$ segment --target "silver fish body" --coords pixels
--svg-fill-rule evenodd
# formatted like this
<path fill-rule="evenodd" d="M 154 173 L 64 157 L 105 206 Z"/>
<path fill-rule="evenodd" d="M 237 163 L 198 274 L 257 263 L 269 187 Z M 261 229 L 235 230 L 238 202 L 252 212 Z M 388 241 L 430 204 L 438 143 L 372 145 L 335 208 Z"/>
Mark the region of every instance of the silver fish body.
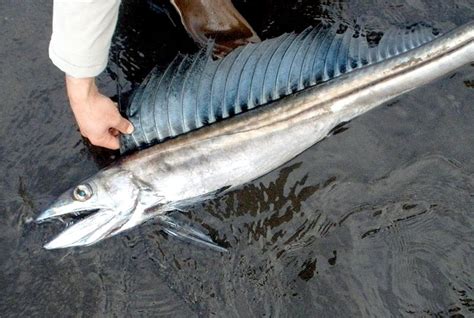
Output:
<path fill-rule="evenodd" d="M 151 218 L 160 217 L 166 218 L 167 212 L 177 209 L 184 205 L 202 200 L 211 194 L 249 182 L 275 169 L 327 136 L 333 128 L 342 122 L 348 121 L 391 99 L 449 73 L 466 64 L 474 61 L 474 23 L 471 22 L 423 45 L 379 62 L 359 68 L 323 83 L 291 94 L 265 105 L 187 133 L 127 156 L 83 183 L 90 193 L 76 193 L 77 188 L 66 192 L 46 211 L 37 219 L 41 220 L 86 210 L 99 209 L 99 211 L 68 228 L 45 247 L 58 248 L 81 245 L 88 245 L 136 226 Z"/>

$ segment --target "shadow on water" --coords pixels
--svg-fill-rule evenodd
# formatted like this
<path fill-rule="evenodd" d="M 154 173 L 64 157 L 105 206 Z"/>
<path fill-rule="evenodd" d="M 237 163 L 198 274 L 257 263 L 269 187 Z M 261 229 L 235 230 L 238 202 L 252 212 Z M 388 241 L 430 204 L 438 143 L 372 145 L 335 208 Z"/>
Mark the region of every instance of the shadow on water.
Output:
<path fill-rule="evenodd" d="M 0 237 L 2 244 L 0 263 L 0 310 L 6 316 L 82 315 L 89 316 L 251 317 L 278 316 L 439 316 L 468 317 L 474 313 L 474 284 L 472 270 L 474 244 L 472 207 L 474 203 L 474 110 L 472 106 L 474 69 L 470 64 L 450 76 L 412 92 L 338 128 L 331 136 L 275 171 L 216 198 L 194 206 L 180 217 L 206 228 L 214 239 L 229 249 L 229 253 L 218 253 L 165 236 L 154 221 L 91 247 L 46 252 L 40 246 L 65 227 L 55 222 L 38 226 L 31 221 L 56 195 L 115 159 L 116 153 L 99 150 L 84 142 L 75 128 L 63 91 L 62 75 L 46 60 L 51 4 L 45 0 L 34 3 L 6 1 L 0 5 L 0 26 L 5 32 L 1 34 L 0 66 L 7 76 L 1 78 L 2 91 L 6 92 L 0 110 L 0 168 L 4 175 L 0 182 Z M 348 27 L 363 23 L 375 42 L 388 26 L 426 22 L 443 31 L 474 19 L 474 5 L 469 1 L 337 1 L 262 1 L 235 1 L 236 6 L 263 39 L 322 23 L 338 23 Z M 179 52 L 190 53 L 197 49 L 180 25 L 179 18 L 167 1 L 130 1 L 124 1 L 107 71 L 100 78 L 101 88 L 125 107 L 129 95 L 155 65 L 165 65 Z"/>

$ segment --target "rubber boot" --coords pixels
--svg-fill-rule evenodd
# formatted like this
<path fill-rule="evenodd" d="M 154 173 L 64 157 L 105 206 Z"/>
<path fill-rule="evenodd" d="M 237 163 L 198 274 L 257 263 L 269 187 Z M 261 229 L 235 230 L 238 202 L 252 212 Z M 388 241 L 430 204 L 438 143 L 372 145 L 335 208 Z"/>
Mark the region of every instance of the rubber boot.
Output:
<path fill-rule="evenodd" d="M 232 4 L 231 0 L 170 0 L 177 10 L 181 18 L 182 23 L 188 33 L 196 42 L 202 46 L 206 45 L 211 38 L 215 41 L 214 52 L 215 57 L 220 57 L 224 56 L 240 45 L 251 43 L 259 42 L 260 38 L 245 19 Z"/>

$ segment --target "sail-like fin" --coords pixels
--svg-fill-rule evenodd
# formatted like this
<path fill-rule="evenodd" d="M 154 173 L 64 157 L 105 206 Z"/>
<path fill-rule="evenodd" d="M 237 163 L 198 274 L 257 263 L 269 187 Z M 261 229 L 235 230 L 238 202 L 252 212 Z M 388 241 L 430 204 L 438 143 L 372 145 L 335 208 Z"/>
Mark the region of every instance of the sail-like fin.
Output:
<path fill-rule="evenodd" d="M 288 35 L 283 41 L 279 43 L 278 47 L 274 51 L 271 56 L 270 60 L 269 60 L 264 73 L 261 95 L 259 102 L 259 104 L 263 104 L 273 100 L 279 99 L 280 95 L 276 96 L 272 93 L 279 90 L 279 88 L 285 87 L 283 83 L 278 83 L 278 78 L 281 72 L 283 77 L 287 67 L 291 63 L 289 59 L 288 50 L 297 38 L 293 35 Z"/>
<path fill-rule="evenodd" d="M 312 73 L 312 66 L 315 59 L 316 54 L 317 50 L 321 44 L 323 38 L 327 33 L 323 31 L 323 27 L 319 26 L 312 31 L 310 35 L 310 40 L 305 46 L 303 57 L 303 61 L 300 68 L 299 73 L 297 88 L 297 90 L 301 90 L 311 85 L 310 80 L 306 75 Z"/>
<path fill-rule="evenodd" d="M 292 68 L 296 58 L 298 50 L 303 42 L 302 39 L 306 36 L 308 29 L 307 29 L 295 37 L 291 37 L 289 45 L 286 46 L 284 54 L 279 63 L 278 68 L 276 74 L 276 81 L 271 92 L 269 96 L 270 100 L 275 100 L 279 98 L 288 94 L 288 89 L 290 78 Z"/>
<path fill-rule="evenodd" d="M 166 101 L 168 110 L 174 110 L 169 112 L 168 121 L 169 119 L 169 126 L 172 132 L 172 134 L 177 135 L 184 133 L 186 128 L 183 124 L 184 120 L 183 118 L 183 114 L 182 95 L 186 77 L 188 77 L 188 71 L 192 64 L 195 59 L 185 56 L 177 68 L 177 71 L 170 84 L 170 88 L 167 93 Z M 173 111 L 177 109 L 181 111 Z"/>
<path fill-rule="evenodd" d="M 283 97 L 294 92 L 332 79 L 368 65 L 380 62 L 419 46 L 434 39 L 438 35 L 436 30 L 426 25 L 419 24 L 403 28 L 393 28 L 383 32 L 367 32 L 358 25 L 352 28 L 346 25 L 331 26 L 321 26 L 304 30 L 301 34 L 290 33 L 258 43 L 252 43 L 236 49 L 224 58 L 217 60 L 212 59 L 212 46 L 210 45 L 193 55 L 178 55 L 165 70 L 155 69 L 139 88 L 132 99 L 130 108 L 127 114 L 135 129 L 132 135 L 121 135 L 121 148 L 123 152 L 146 147 L 241 113 Z"/>
<path fill-rule="evenodd" d="M 143 116 L 148 116 L 147 120 L 153 120 L 155 127 L 155 139 L 163 139 L 167 136 L 171 135 L 168 110 L 167 95 L 172 80 L 178 68 L 185 56 L 179 54 L 171 63 L 166 70 L 165 70 L 161 79 L 161 84 L 156 90 L 153 100 L 153 112 L 150 114 L 140 114 Z M 136 130 L 137 127 L 135 122 L 132 122 Z M 161 107 L 157 107 L 158 104 Z"/>
<path fill-rule="evenodd" d="M 141 85 L 135 90 L 132 101 L 128 109 L 128 118 L 137 117 L 139 122 L 141 122 L 143 115 L 137 115 L 137 113 L 143 111 L 144 100 L 146 99 L 145 91 L 155 83 L 158 82 L 156 79 L 160 74 L 160 72 L 156 66 L 147 76 Z M 142 130 L 134 134 L 127 140 L 125 140 L 126 144 L 121 143 L 121 147 L 130 148 L 138 148 L 142 144 L 144 144 L 148 141 L 145 137 L 143 130 Z M 153 111 L 154 107 L 150 110 Z"/>
<path fill-rule="evenodd" d="M 168 214 L 169 215 L 160 216 L 159 221 L 165 233 L 183 240 L 187 242 L 203 245 L 218 252 L 228 252 L 226 248 L 220 246 L 216 243 L 207 235 L 193 226 L 175 218 Z"/>
<path fill-rule="evenodd" d="M 209 103 L 211 94 L 212 86 L 212 82 L 215 77 L 215 73 L 217 70 L 218 64 L 214 63 L 213 62 L 211 57 L 212 51 L 206 49 L 207 55 L 204 65 L 201 72 L 201 75 L 198 80 L 198 89 L 196 93 L 195 115 L 194 119 L 195 123 L 198 128 L 203 126 L 211 122 L 210 117 L 210 107 Z M 189 120 L 193 120 L 192 118 Z"/>
<path fill-rule="evenodd" d="M 240 102 L 241 109 L 245 111 L 254 107 L 256 103 L 254 96 L 256 95 L 256 90 L 258 89 L 260 80 L 257 76 L 264 72 L 264 68 L 266 64 L 262 63 L 262 58 L 268 54 L 268 52 L 271 52 L 271 47 L 276 43 L 275 39 L 268 40 L 270 41 L 265 41 L 258 45 L 254 45 L 256 49 L 253 54 L 249 57 L 247 62 L 244 66 L 244 72 L 240 78 L 241 82 L 238 88 L 238 94 Z"/>
<path fill-rule="evenodd" d="M 215 119 L 221 119 L 229 117 L 229 111 L 233 113 L 233 110 L 230 110 L 226 105 L 226 90 L 233 86 L 237 83 L 235 76 L 238 74 L 233 74 L 233 70 L 237 67 L 238 68 L 241 61 L 242 53 L 244 48 L 240 47 L 231 54 L 229 54 L 228 58 L 222 60 L 219 64 L 218 70 L 216 73 L 216 77 L 213 83 L 211 99 L 211 107 L 215 115 Z"/>
<path fill-rule="evenodd" d="M 193 62 L 186 74 L 183 81 L 183 85 L 181 93 L 181 116 L 183 128 L 183 131 L 190 131 L 202 126 L 197 122 L 197 95 L 199 87 L 200 79 L 207 61 L 208 59 L 209 51 L 213 49 L 210 47 L 206 50 L 200 50 L 193 60 Z"/>
<path fill-rule="evenodd" d="M 302 66 L 303 65 L 306 51 L 305 49 L 311 41 L 315 34 L 317 34 L 317 29 L 307 28 L 301 33 L 302 37 L 299 46 L 296 51 L 291 64 L 290 69 L 289 75 L 287 80 L 287 84 L 286 93 L 281 91 L 280 92 L 281 95 L 288 95 L 298 90 L 298 88 Z"/>
<path fill-rule="evenodd" d="M 304 83 L 308 83 L 304 86 L 306 87 L 311 86 L 321 82 L 323 78 L 324 74 L 325 66 L 327 62 L 327 57 L 335 36 L 337 36 L 335 31 L 333 35 L 332 32 L 328 29 L 323 29 L 321 32 L 323 36 L 320 40 L 318 39 L 316 44 L 317 48 L 313 56 L 309 56 L 310 60 L 312 60 L 312 66 L 309 72 L 303 71 L 302 73 L 305 78 L 309 78 L 309 83 L 308 80 L 304 80 Z"/>
<path fill-rule="evenodd" d="M 341 45 L 337 57 L 337 61 L 335 65 L 334 72 L 336 77 L 340 75 L 350 71 L 351 69 L 350 62 L 351 64 L 351 59 L 349 54 L 351 46 L 351 43 L 354 36 L 354 32 L 349 32 L 345 31 L 343 36 Z"/>
<path fill-rule="evenodd" d="M 232 116 L 241 112 L 242 112 L 239 101 L 238 95 L 239 89 L 239 85 L 244 69 L 245 64 L 248 60 L 248 58 L 256 47 L 257 46 L 245 46 L 238 48 L 231 53 L 235 55 L 235 59 L 233 59 L 233 63 L 230 70 L 225 82 L 224 91 L 224 97 L 222 101 L 221 107 L 224 109 L 229 108 L 224 112 L 228 116 Z M 227 107 L 227 105 L 233 105 L 233 107 Z"/>
<path fill-rule="evenodd" d="M 145 87 L 142 93 L 142 97 L 138 111 L 140 112 L 139 121 L 142 128 L 142 136 L 146 144 L 150 143 L 154 138 L 155 126 L 155 122 L 150 115 L 154 113 L 154 108 L 155 92 L 160 86 L 162 82 L 164 73 L 159 70 L 160 69 L 155 68 L 151 73 L 150 84 Z M 138 104 L 133 106 L 138 107 Z"/>
<path fill-rule="evenodd" d="M 273 40 L 273 44 L 269 46 L 260 57 L 253 74 L 252 79 L 251 93 L 249 97 L 249 109 L 268 102 L 266 91 L 270 86 L 273 90 L 273 86 L 267 82 L 272 82 L 276 79 L 272 67 L 279 64 L 275 59 L 275 54 L 278 52 L 282 52 L 282 46 L 286 44 L 290 35 L 289 34 L 285 34 Z M 266 81 L 268 85 L 265 85 Z"/>
<path fill-rule="evenodd" d="M 326 58 L 325 58 L 323 74 L 322 81 L 326 81 L 332 78 L 334 78 L 340 75 L 340 71 L 336 73 L 336 70 L 339 66 L 339 62 L 338 56 L 340 52 L 341 47 L 343 43 L 344 34 L 336 33 L 326 54 Z M 348 33 L 347 31 L 344 33 Z"/>

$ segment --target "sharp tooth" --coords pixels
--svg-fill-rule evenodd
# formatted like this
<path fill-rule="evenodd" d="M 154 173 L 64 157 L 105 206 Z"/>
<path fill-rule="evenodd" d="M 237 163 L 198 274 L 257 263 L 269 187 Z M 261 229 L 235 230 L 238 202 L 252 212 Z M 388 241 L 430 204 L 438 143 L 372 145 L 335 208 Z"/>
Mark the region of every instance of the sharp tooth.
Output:
<path fill-rule="evenodd" d="M 36 222 L 40 222 L 55 216 L 55 212 L 54 209 L 47 209 L 36 218 Z"/>
<path fill-rule="evenodd" d="M 97 212 L 68 227 L 55 238 L 44 246 L 47 249 L 52 249 L 90 245 L 95 243 L 103 239 L 115 235 L 114 231 L 121 228 L 130 218 L 130 213 L 122 213 L 111 210 L 106 210 L 104 209 Z"/>

